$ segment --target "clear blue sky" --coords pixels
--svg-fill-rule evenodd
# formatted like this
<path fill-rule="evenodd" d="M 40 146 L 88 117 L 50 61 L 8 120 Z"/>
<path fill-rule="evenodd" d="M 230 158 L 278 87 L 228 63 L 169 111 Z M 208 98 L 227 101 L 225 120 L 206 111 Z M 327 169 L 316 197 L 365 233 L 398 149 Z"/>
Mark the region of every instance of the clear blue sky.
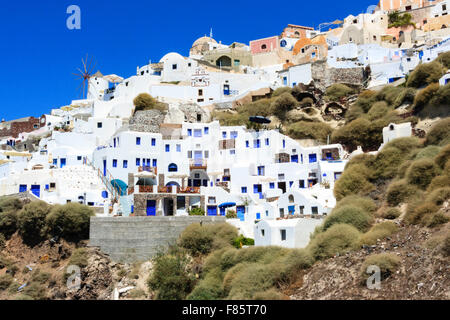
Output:
<path fill-rule="evenodd" d="M 43 0 L 37 1 L 25 0 L 21 1 L 2 1 L 0 13 L 0 64 L 1 68 L 0 87 L 0 118 L 10 120 L 26 116 L 39 116 L 78 98 L 78 83 L 72 74 L 81 64 L 81 58 L 88 54 L 95 58 L 99 70 L 104 74 L 114 73 L 126 77 L 134 75 L 137 67 L 147 64 L 150 59 L 155 63 L 165 54 L 172 51 L 187 55 L 194 40 L 210 32 L 212 26 L 215 40 L 228 44 L 235 41 L 247 43 L 251 40 L 279 34 L 288 23 L 317 27 L 320 23 L 342 19 L 348 15 L 365 12 L 368 6 L 376 3 L 369 0 L 335 1 L 331 0 L 313 1 L 258 0 L 199 1 L 97 0 Z M 66 29 L 67 7 L 72 4 L 78 5 L 81 9 L 81 30 Z"/>

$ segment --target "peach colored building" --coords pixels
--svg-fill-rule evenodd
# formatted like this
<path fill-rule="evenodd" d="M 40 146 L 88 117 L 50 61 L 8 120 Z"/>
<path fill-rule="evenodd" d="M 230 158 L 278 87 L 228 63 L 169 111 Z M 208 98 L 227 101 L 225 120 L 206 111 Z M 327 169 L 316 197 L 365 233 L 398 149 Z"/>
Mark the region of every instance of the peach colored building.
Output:
<path fill-rule="evenodd" d="M 308 31 L 314 31 L 314 29 L 310 27 L 301 26 L 297 25 L 289 24 L 288 25 L 284 30 L 281 36 L 282 38 L 286 37 L 291 38 L 306 38 L 308 33 Z"/>
<path fill-rule="evenodd" d="M 274 37 L 270 37 L 256 40 L 250 41 L 250 50 L 252 54 L 268 53 L 278 49 L 279 45 L 279 37 L 277 36 L 272 36 Z"/>

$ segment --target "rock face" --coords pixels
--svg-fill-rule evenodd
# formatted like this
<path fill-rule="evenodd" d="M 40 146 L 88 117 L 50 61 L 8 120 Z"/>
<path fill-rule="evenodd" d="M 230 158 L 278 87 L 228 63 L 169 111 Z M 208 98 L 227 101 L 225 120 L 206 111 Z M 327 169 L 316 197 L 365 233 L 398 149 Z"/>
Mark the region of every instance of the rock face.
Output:
<path fill-rule="evenodd" d="M 109 258 L 99 250 L 94 248 L 90 248 L 89 251 L 88 265 L 81 270 L 81 288 L 78 290 L 69 290 L 66 294 L 66 298 L 72 300 L 110 300 L 114 287 L 112 272 L 109 266 L 111 262 Z"/>
<path fill-rule="evenodd" d="M 186 104 L 182 104 L 178 107 L 184 114 L 186 123 L 187 122 L 194 123 L 200 122 L 201 123 L 206 123 L 210 121 L 210 116 L 205 109 L 196 104 L 192 103 L 188 103 Z"/>
<path fill-rule="evenodd" d="M 157 110 L 147 110 L 145 111 L 137 111 L 134 115 L 129 122 L 129 128 L 131 131 L 160 133 L 160 126 L 164 121 L 165 115 L 161 111 Z"/>

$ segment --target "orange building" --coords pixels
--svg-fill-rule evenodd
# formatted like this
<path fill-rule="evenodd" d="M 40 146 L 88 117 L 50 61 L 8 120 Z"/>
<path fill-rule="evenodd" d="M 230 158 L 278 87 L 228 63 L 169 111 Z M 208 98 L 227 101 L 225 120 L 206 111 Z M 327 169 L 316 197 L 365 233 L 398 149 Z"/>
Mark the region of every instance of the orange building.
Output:
<path fill-rule="evenodd" d="M 440 2 L 440 0 L 436 1 L 422 0 L 380 0 L 378 6 L 381 10 L 386 11 L 409 11 L 415 9 L 424 7 L 435 4 L 435 3 Z"/>
<path fill-rule="evenodd" d="M 301 39 L 302 38 L 306 38 L 307 36 L 308 31 L 314 31 L 314 29 L 310 27 L 301 26 L 297 25 L 289 24 L 288 25 L 283 31 L 281 38 L 297 38 Z"/>

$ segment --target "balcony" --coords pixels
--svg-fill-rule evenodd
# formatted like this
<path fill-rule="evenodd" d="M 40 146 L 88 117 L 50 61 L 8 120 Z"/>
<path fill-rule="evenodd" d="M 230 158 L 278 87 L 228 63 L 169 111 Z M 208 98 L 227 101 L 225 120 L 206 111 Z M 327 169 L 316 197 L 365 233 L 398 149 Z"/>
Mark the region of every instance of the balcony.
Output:
<path fill-rule="evenodd" d="M 184 194 L 200 194 L 200 187 L 188 187 L 184 188 L 177 188 L 177 193 Z"/>
<path fill-rule="evenodd" d="M 167 186 L 165 187 L 158 187 L 158 193 L 170 194 L 173 193 L 173 189 L 172 186 Z"/>
<path fill-rule="evenodd" d="M 190 161 L 190 170 L 207 170 L 207 161 L 203 159 L 195 159 Z"/>
<path fill-rule="evenodd" d="M 139 193 L 153 193 L 154 188 L 153 187 L 153 186 L 146 185 L 143 185 L 139 186 Z"/>
<path fill-rule="evenodd" d="M 140 166 L 138 169 L 139 174 L 140 172 L 144 172 L 155 173 L 153 174 L 157 175 L 157 169 L 156 167 L 144 166 Z"/>

